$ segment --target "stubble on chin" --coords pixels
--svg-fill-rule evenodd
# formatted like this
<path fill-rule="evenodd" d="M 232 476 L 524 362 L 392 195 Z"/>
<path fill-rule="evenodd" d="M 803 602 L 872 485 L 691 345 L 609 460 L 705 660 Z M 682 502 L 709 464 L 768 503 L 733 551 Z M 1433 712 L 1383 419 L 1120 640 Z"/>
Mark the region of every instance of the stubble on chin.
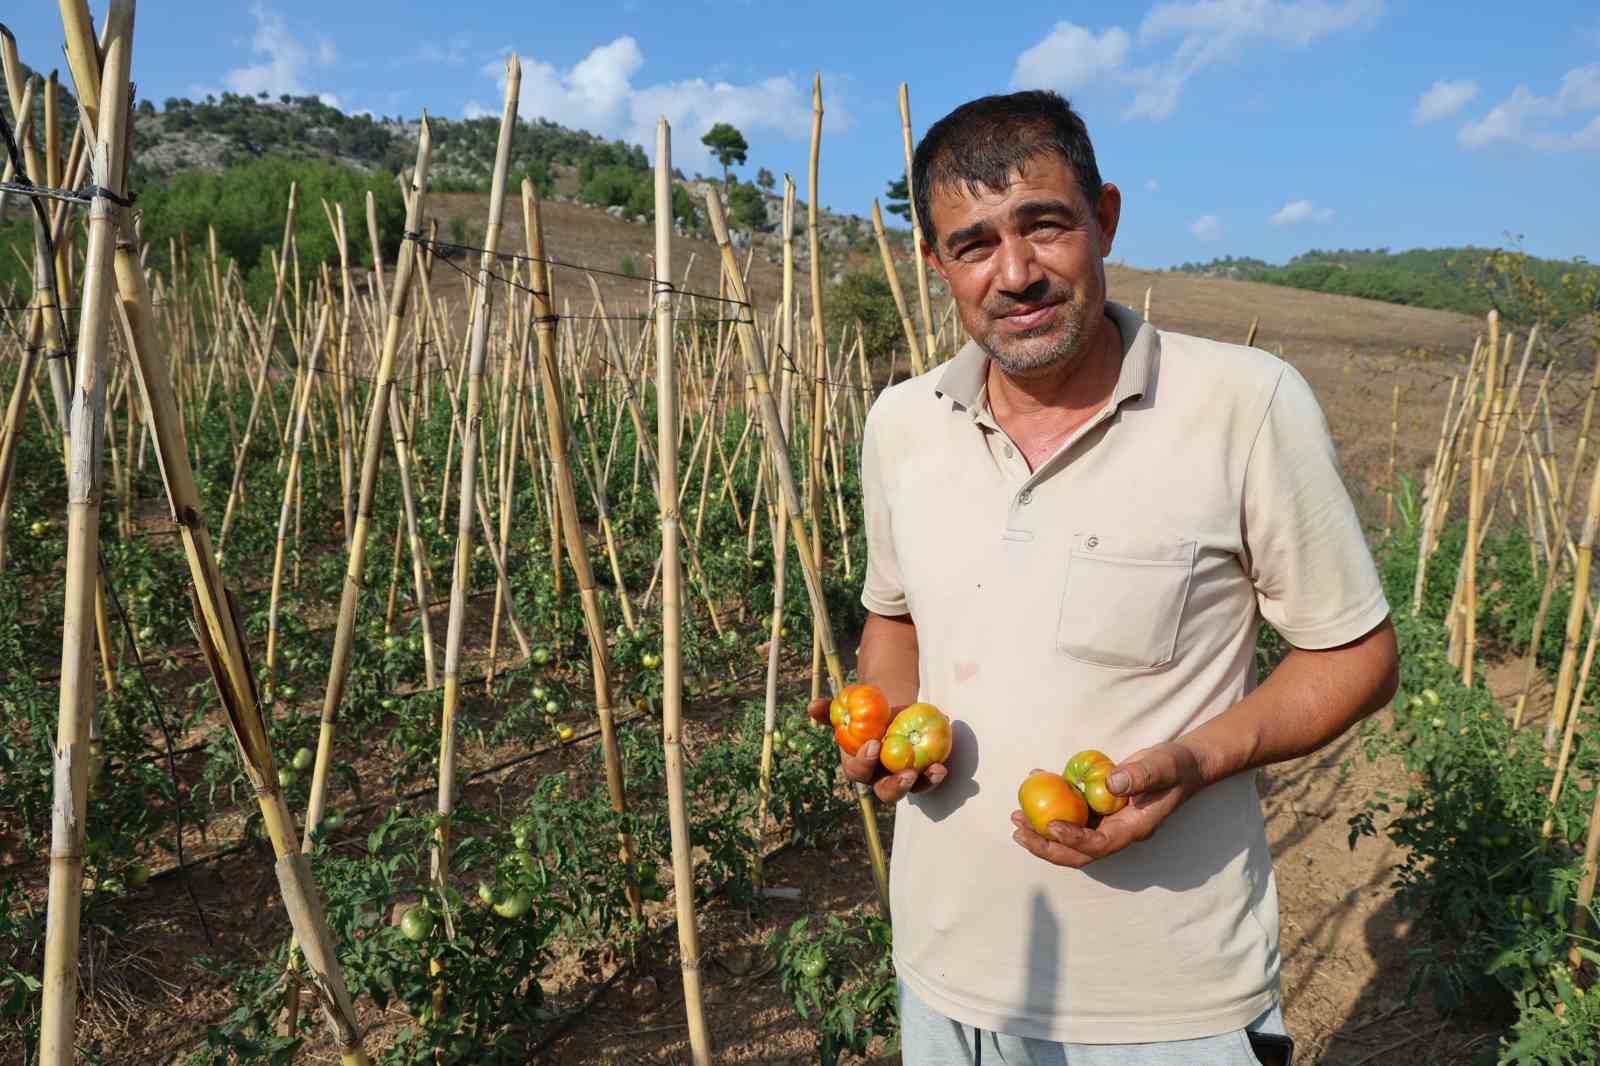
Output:
<path fill-rule="evenodd" d="M 1067 314 L 1064 321 L 1051 323 L 1033 330 L 1003 335 L 998 327 L 992 328 L 979 338 L 979 343 L 994 362 L 1007 374 L 1020 375 L 1069 364 L 1077 358 L 1082 347 L 1085 332 L 1081 309 L 1074 301 L 1062 305 Z"/>

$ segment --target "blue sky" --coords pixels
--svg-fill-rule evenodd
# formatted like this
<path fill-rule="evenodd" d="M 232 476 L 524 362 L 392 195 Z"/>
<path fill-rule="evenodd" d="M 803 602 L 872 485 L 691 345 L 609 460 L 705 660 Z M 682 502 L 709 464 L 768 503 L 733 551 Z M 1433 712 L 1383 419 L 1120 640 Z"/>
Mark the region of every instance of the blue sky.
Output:
<path fill-rule="evenodd" d="M 1151 4 L 1060 4 L 1006 15 L 981 3 L 939 11 L 926 4 L 814 4 L 701 3 L 417 4 L 288 0 L 147 3 L 136 32 L 134 71 L 141 98 L 200 95 L 221 89 L 325 94 L 343 108 L 387 115 L 498 113 L 504 52 L 515 49 L 523 61 L 523 112 L 647 144 L 658 112 L 674 120 L 676 164 L 687 171 L 716 169 L 696 142 L 714 120 L 742 127 L 752 147 L 747 177 L 759 166 L 793 174 L 804 197 L 812 73 L 822 72 L 825 104 L 821 203 L 862 214 L 903 166 L 896 92 L 909 81 L 915 134 L 967 98 L 1017 87 L 1054 87 L 1069 96 L 1087 118 L 1104 177 L 1125 191 L 1124 217 L 1114 259 L 1154 268 L 1231 253 L 1280 261 L 1309 248 L 1502 244 L 1512 232 L 1536 255 L 1600 257 L 1600 11 L 1591 0 L 1490 5 L 1398 0 L 1169 0 Z M 54 6 L 35 2 L 5 13 L 26 62 L 43 69 L 60 63 L 60 30 Z"/>

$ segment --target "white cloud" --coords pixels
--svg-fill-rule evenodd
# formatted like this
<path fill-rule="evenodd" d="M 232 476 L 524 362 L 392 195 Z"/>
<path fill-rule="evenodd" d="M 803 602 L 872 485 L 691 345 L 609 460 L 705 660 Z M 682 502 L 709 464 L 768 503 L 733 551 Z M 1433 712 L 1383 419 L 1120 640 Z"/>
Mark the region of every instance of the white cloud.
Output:
<path fill-rule="evenodd" d="M 523 60 L 518 112 L 525 118 L 540 117 L 603 135 L 623 138 L 653 152 L 656 119 L 664 115 L 674 130 L 674 164 L 690 168 L 709 165 L 710 156 L 699 140 L 717 122 L 732 123 L 753 140 L 752 134 L 769 133 L 790 141 L 809 138 L 811 115 L 810 87 L 785 74 L 742 85 L 701 77 L 636 86 L 636 77 L 645 65 L 645 54 L 635 38 L 626 34 L 591 50 L 582 60 L 565 70 L 538 60 Z M 824 128 L 833 132 L 849 128 L 850 116 L 841 99 L 827 97 L 825 80 Z M 504 88 L 504 60 L 484 65 L 481 72 Z M 475 101 L 467 105 L 467 117 L 492 113 Z"/>
<path fill-rule="evenodd" d="M 292 34 L 281 16 L 258 3 L 250 8 L 256 24 L 250 47 L 253 53 L 264 58 L 263 62 L 236 67 L 226 72 L 223 77 L 226 87 L 233 92 L 252 96 L 264 91 L 274 98 L 283 94 L 306 95 L 313 93 L 307 77 L 317 68 L 330 68 L 337 62 L 337 52 L 332 42 L 322 36 L 308 41 Z M 329 92 L 316 92 L 324 103 L 338 108 L 338 97 Z"/>
<path fill-rule="evenodd" d="M 469 40 L 465 35 L 458 35 L 445 42 L 426 41 L 417 49 L 416 58 L 421 62 L 438 65 L 458 66 L 466 62 Z"/>
<path fill-rule="evenodd" d="M 1222 232 L 1222 225 L 1220 220 L 1215 214 L 1206 214 L 1198 218 L 1188 227 L 1190 232 L 1199 240 L 1209 242 L 1220 239 Z"/>
<path fill-rule="evenodd" d="M 1120 76 L 1126 64 L 1132 39 L 1126 31 L 1113 27 L 1096 36 L 1091 30 L 1061 20 L 1043 40 L 1024 51 L 1017 59 L 1012 77 L 1013 87 L 1048 87 L 1063 93 L 1072 93 L 1090 87 L 1103 78 Z"/>
<path fill-rule="evenodd" d="M 1600 62 L 1568 70 L 1554 96 L 1540 96 L 1521 84 L 1485 115 L 1462 126 L 1458 133 L 1458 143 L 1469 149 L 1482 149 L 1502 143 L 1516 145 L 1543 152 L 1582 151 L 1600 151 Z"/>
<path fill-rule="evenodd" d="M 1108 90 L 1132 94 L 1124 109 L 1124 117 L 1163 120 L 1174 114 L 1189 79 L 1209 68 L 1239 61 L 1251 47 L 1260 43 L 1303 49 L 1330 35 L 1366 25 L 1382 14 L 1385 0 L 1171 0 L 1151 8 L 1133 35 L 1116 26 L 1099 33 L 1067 22 L 1058 22 L 1048 36 L 1019 55 L 1012 74 L 1013 88 L 1050 88 L 1065 93 Z M 1135 49 L 1149 58 L 1135 63 Z"/>
<path fill-rule="evenodd" d="M 1461 111 L 1478 93 L 1480 86 L 1473 80 L 1437 80 L 1420 97 L 1412 113 L 1412 124 L 1419 126 L 1452 117 Z"/>
<path fill-rule="evenodd" d="M 1311 200 L 1300 199 L 1288 202 L 1270 217 L 1269 222 L 1277 226 L 1293 225 L 1309 221 L 1321 223 L 1331 221 L 1333 214 L 1332 209 L 1327 207 L 1317 208 Z"/>

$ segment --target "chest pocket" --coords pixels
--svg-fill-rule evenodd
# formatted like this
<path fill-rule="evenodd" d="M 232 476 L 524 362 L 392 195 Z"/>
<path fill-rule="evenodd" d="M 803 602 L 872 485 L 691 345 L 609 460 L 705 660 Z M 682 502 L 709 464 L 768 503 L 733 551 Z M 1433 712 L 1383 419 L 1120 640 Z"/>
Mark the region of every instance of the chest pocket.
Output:
<path fill-rule="evenodd" d="M 1155 669 L 1168 663 L 1173 657 L 1194 568 L 1196 541 L 1173 537 L 1132 537 L 1092 533 L 1076 534 L 1070 551 L 1057 630 L 1057 649 L 1070 658 L 1096 666 L 1126 670 Z"/>

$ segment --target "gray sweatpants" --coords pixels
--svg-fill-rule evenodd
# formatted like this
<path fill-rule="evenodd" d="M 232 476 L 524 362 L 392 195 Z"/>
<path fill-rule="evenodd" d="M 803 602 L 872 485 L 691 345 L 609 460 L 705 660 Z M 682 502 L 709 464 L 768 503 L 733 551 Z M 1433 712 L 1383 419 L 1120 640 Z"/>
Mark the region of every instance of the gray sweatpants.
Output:
<path fill-rule="evenodd" d="M 1214 1036 L 1185 1040 L 1116 1045 L 1063 1043 L 980 1031 L 945 1017 L 919 1000 L 903 982 L 899 982 L 902 1062 L 906 1066 L 1020 1066 L 1260 1066 L 1242 1029 Z M 1286 1034 L 1281 1010 L 1274 1006 L 1245 1028 L 1254 1032 Z"/>

